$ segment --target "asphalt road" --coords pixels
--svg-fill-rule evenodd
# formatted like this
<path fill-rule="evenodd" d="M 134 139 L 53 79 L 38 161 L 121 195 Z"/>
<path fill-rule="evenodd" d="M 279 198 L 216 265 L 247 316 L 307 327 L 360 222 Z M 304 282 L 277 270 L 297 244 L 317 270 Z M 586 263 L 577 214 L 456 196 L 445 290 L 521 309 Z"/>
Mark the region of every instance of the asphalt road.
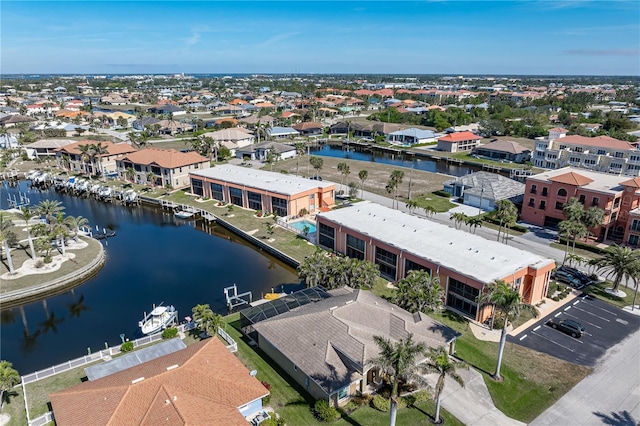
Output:
<path fill-rule="evenodd" d="M 585 296 L 581 296 L 569 304 L 562 307 L 548 315 L 517 335 L 508 337 L 509 341 L 556 357 L 573 363 L 593 367 L 609 348 L 613 347 L 633 333 L 640 329 L 640 316 L 633 315 L 600 300 Z M 577 321 L 585 327 L 585 334 L 580 338 L 574 338 L 558 330 L 552 328 L 546 324 L 551 317 L 555 320 L 570 319 Z"/>

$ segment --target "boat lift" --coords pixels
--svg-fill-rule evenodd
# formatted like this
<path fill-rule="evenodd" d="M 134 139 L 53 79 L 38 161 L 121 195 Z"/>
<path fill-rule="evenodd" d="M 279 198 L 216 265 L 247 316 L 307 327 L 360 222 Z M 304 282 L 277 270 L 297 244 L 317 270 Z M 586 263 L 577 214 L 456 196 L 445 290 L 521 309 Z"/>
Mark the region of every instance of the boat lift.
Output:
<path fill-rule="evenodd" d="M 26 193 L 23 193 L 19 192 L 17 198 L 14 194 L 12 199 L 11 193 L 10 195 L 9 193 L 8 200 L 8 205 L 10 209 L 18 209 L 23 206 L 28 206 L 30 203 L 30 199 L 28 198 Z"/>
<path fill-rule="evenodd" d="M 224 292 L 226 300 L 227 306 L 230 311 L 234 309 L 235 307 L 251 303 L 252 301 L 252 294 L 250 291 L 238 294 L 238 291 L 235 282 L 232 286 L 224 288 Z M 248 301 L 244 298 L 248 295 Z"/>

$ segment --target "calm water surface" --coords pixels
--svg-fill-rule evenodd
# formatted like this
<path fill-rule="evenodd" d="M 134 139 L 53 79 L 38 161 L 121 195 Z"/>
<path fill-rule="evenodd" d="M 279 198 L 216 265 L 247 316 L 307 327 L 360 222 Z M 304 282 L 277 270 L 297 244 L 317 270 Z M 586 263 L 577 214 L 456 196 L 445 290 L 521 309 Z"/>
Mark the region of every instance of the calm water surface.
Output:
<path fill-rule="evenodd" d="M 204 223 L 177 219 L 170 213 L 151 207 L 128 208 L 59 194 L 52 190 L 47 191 L 29 190 L 26 182 L 21 182 L 19 188 L 12 188 L 0 183 L 0 207 L 7 208 L 8 194 L 15 194 L 19 191 L 28 192 L 32 206 L 44 199 L 62 200 L 68 215 L 87 217 L 91 224 L 116 229 L 117 235 L 106 242 L 107 262 L 96 277 L 66 293 L 2 312 L 0 327 L 0 358 L 11 361 L 20 373 L 24 374 L 86 354 L 89 348 L 93 351 L 121 343 L 119 334 L 124 333 L 127 338 L 139 337 L 137 325 L 144 311 L 149 312 L 154 304 L 174 305 L 178 309 L 181 319 L 190 314 L 191 307 L 199 303 L 207 303 L 217 312 L 226 313 L 223 287 L 237 283 L 239 292 L 252 291 L 255 298 L 275 287 L 283 286 L 286 291 L 298 288 L 298 278 L 293 269 L 257 250 L 220 227 L 215 226 L 207 227 Z"/>

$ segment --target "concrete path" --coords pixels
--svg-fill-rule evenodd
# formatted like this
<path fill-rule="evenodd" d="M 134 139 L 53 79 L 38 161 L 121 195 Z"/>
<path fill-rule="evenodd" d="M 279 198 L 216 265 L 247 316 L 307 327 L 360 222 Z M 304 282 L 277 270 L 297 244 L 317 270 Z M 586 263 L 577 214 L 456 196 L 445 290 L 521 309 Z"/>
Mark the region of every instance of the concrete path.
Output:
<path fill-rule="evenodd" d="M 640 423 L 640 330 L 609 350 L 604 357 L 600 360 L 593 373 L 579 383 L 552 406 L 529 424 L 533 426 L 556 425 L 607 425 L 634 426 Z"/>
<path fill-rule="evenodd" d="M 462 377 L 465 383 L 464 388 L 450 378 L 446 378 L 442 397 L 442 406 L 459 420 L 468 426 L 518 426 L 526 424 L 508 417 L 495 407 L 492 400 L 487 387 L 481 374 L 472 368 L 468 370 L 457 370 L 458 374 Z M 426 377 L 429 382 L 434 388 L 437 380 L 437 375 L 433 374 Z"/>

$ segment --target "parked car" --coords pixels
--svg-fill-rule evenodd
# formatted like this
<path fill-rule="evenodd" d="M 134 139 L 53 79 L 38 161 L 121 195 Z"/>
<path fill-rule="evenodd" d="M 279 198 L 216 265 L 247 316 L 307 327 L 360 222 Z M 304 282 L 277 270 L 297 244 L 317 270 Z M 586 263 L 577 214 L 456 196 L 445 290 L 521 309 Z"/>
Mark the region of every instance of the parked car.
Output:
<path fill-rule="evenodd" d="M 571 274 L 578 278 L 585 286 L 592 284 L 593 284 L 594 281 L 586 274 L 578 269 L 567 266 L 560 266 L 557 271 L 563 271 Z"/>
<path fill-rule="evenodd" d="M 579 338 L 584 335 L 585 329 L 579 322 L 569 319 L 562 319 L 557 321 L 552 318 L 546 323 L 553 328 L 563 332 L 575 338 Z"/>
<path fill-rule="evenodd" d="M 557 281 L 565 283 L 577 289 L 581 289 L 585 286 L 579 278 L 572 274 L 563 270 L 558 269 L 552 274 L 552 278 Z"/>
<path fill-rule="evenodd" d="M 313 180 L 323 181 L 323 178 L 320 176 L 311 176 L 310 179 Z"/>

